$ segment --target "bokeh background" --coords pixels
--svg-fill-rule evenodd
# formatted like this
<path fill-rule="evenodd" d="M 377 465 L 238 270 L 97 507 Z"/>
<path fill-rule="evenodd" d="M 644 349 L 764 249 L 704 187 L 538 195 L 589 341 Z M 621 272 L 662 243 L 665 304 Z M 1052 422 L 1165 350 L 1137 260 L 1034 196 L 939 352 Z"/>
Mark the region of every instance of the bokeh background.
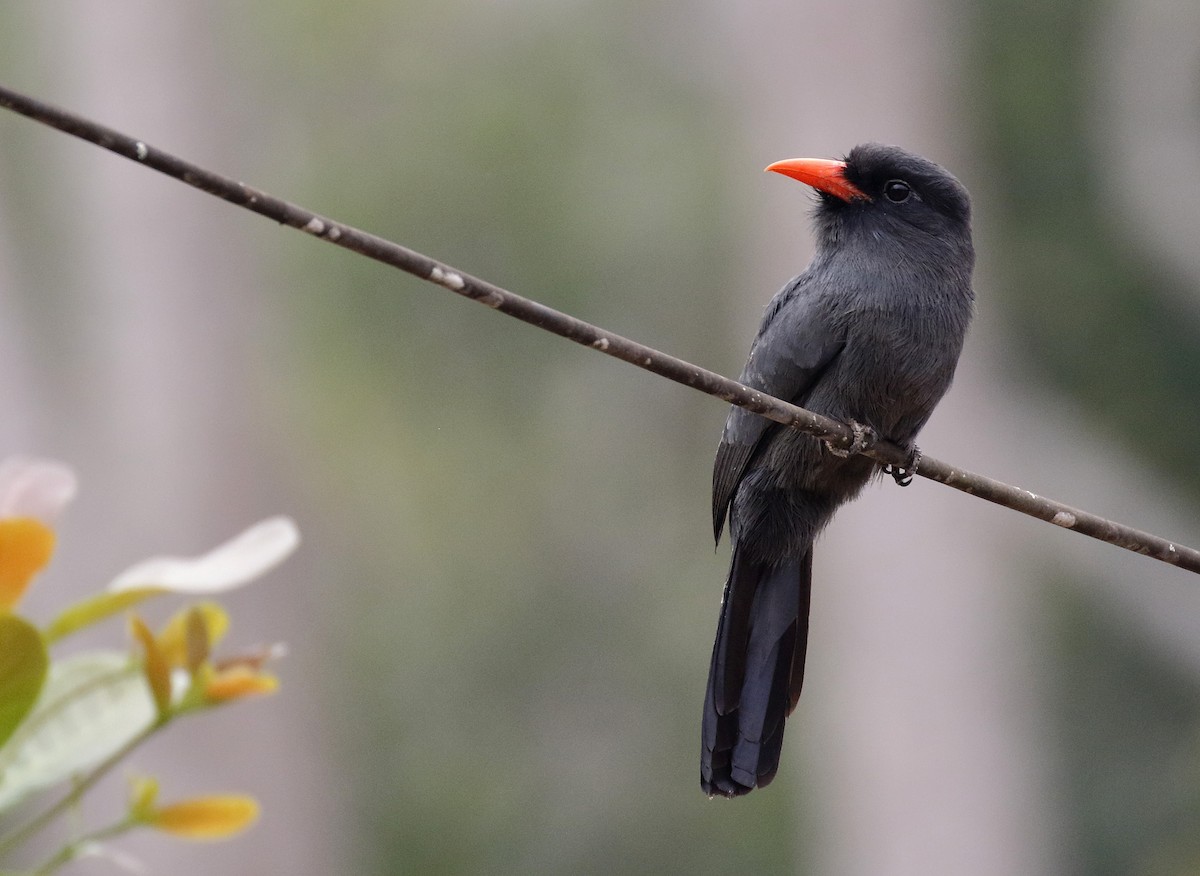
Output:
<path fill-rule="evenodd" d="M 234 644 L 283 639 L 290 647 L 280 696 L 183 724 L 134 758 L 175 796 L 229 788 L 257 793 L 266 811 L 256 830 L 229 844 L 196 848 L 146 834 L 121 844 L 157 873 L 461 873 L 1184 874 L 1200 869 L 1200 583 L 1186 574 L 920 481 L 904 492 L 881 484 L 841 514 L 818 548 L 808 682 L 775 784 L 740 801 L 707 801 L 696 786 L 700 703 L 727 556 L 710 544 L 709 469 L 724 405 L 263 220 L 14 115 L 0 120 L 0 451 L 53 455 L 77 467 L 83 490 L 29 608 L 46 613 L 152 552 L 197 553 L 263 516 L 291 513 L 305 534 L 301 553 L 263 583 L 231 596 Z M 1198 544 L 1200 368 L 1200 5 L 1176 0 L 948 0 L 660 3 L 518 0 L 162 4 L 27 0 L 5 4 L 0 80 L 216 169 L 716 371 L 736 375 L 765 302 L 810 256 L 806 192 L 760 168 L 791 155 L 839 155 L 863 139 L 898 142 L 950 166 L 975 194 L 978 314 L 956 385 L 920 441 L 928 453 L 1187 543 Z"/>

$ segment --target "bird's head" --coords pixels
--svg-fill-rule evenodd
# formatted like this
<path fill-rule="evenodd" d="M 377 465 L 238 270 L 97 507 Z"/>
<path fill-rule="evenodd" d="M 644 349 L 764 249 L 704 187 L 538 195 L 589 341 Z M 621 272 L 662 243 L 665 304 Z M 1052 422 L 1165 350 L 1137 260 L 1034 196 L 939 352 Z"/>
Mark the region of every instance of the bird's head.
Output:
<path fill-rule="evenodd" d="M 816 159 L 792 159 L 774 163 L 765 169 L 785 175 L 812 186 L 820 196 L 815 216 L 822 245 L 837 245 L 857 237 L 894 241 L 902 244 L 938 242 L 969 254 L 970 250 L 970 200 L 967 191 L 955 177 L 939 165 L 899 147 L 870 143 L 857 146 L 842 160 Z"/>

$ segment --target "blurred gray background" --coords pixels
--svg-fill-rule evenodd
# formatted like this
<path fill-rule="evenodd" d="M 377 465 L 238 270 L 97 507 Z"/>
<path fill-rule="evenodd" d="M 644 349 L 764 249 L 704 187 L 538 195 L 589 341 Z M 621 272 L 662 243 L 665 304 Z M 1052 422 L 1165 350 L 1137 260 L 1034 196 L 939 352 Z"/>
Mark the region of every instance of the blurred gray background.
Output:
<path fill-rule="evenodd" d="M 161 775 L 166 797 L 244 788 L 265 804 L 260 826 L 230 844 L 197 847 L 146 834 L 122 842 L 157 874 L 437 873 L 1184 874 L 1200 869 L 1200 579 L 920 481 L 907 491 L 881 484 L 841 514 L 818 548 L 808 680 L 776 784 L 741 801 L 707 801 L 698 790 L 699 709 L 727 555 L 711 546 L 708 473 L 725 406 L 244 212 L 17 116 L 0 120 L 0 451 L 49 454 L 77 466 L 83 492 L 62 527 L 60 553 L 28 604 L 41 617 L 152 552 L 197 553 L 270 513 L 293 514 L 305 535 L 299 555 L 263 583 L 232 595 L 231 647 L 282 638 L 290 647 L 279 696 L 194 719 L 137 754 L 134 766 Z M 806 191 L 760 168 L 792 155 L 838 156 L 863 139 L 897 142 L 950 166 L 975 194 L 979 311 L 956 385 L 920 440 L 929 454 L 1191 544 L 1198 544 L 1200 403 L 1200 5 L 1176 0 L 655 3 L 522 0 L 162 4 L 26 0 L 6 5 L 0 80 L 196 161 L 716 371 L 736 376 L 765 302 L 810 256 Z M 125 792 L 120 778 L 103 787 L 111 812 Z"/>

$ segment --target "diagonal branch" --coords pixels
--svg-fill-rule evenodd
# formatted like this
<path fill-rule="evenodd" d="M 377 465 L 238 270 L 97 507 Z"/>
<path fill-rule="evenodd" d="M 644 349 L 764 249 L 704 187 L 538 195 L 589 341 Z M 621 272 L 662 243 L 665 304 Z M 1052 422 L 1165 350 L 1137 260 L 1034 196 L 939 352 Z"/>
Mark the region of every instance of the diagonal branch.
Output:
<path fill-rule="evenodd" d="M 53 106 L 0 86 L 0 106 L 102 147 L 232 203 L 336 245 L 400 269 L 528 323 L 822 439 L 842 448 L 850 447 L 854 437 L 846 425 L 759 392 L 736 381 L 618 335 L 518 295 L 391 241 L 313 213 L 309 210 L 193 164 L 129 136 Z M 921 459 L 918 475 L 1062 527 L 1200 574 L 1200 551 L 1060 503 L 926 456 Z M 882 464 L 904 467 L 909 455 L 895 444 L 880 442 L 863 452 Z"/>

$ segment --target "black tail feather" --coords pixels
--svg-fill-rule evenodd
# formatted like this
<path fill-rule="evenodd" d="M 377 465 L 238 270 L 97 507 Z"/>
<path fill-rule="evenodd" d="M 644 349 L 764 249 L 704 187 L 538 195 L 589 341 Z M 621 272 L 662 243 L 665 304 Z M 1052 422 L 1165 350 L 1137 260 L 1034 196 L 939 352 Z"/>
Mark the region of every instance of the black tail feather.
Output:
<path fill-rule="evenodd" d="M 794 708 L 802 686 L 808 627 L 808 614 L 811 585 L 811 549 L 799 560 L 768 566 L 746 562 L 735 548 L 716 638 L 705 701 L 702 733 L 701 786 L 710 795 L 738 796 L 769 783 L 777 771 L 786 717 Z"/>
<path fill-rule="evenodd" d="M 714 647 L 713 660 L 710 670 L 709 685 L 718 713 L 725 714 L 737 709 L 743 683 L 753 607 L 759 581 L 764 571 L 762 567 L 740 559 L 735 551 L 726 584 Z"/>

